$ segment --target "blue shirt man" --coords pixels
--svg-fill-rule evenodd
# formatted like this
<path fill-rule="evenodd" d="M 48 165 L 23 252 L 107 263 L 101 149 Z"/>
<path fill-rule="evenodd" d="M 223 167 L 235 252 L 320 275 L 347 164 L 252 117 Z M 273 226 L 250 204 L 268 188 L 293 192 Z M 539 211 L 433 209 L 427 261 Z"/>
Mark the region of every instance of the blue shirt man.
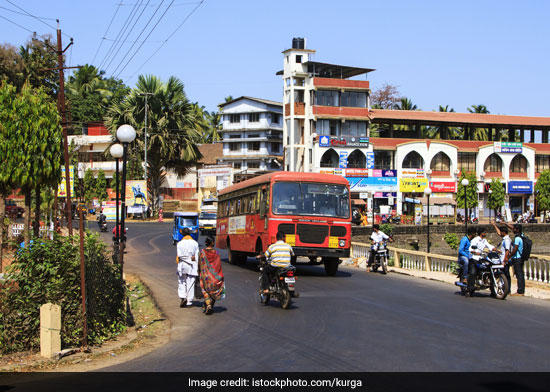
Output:
<path fill-rule="evenodd" d="M 459 247 L 458 259 L 458 263 L 462 265 L 463 275 L 462 279 L 462 283 L 467 283 L 469 274 L 469 260 L 471 257 L 470 248 L 470 244 L 472 239 L 476 234 L 476 229 L 473 227 L 468 227 L 467 235 L 462 238 Z"/>

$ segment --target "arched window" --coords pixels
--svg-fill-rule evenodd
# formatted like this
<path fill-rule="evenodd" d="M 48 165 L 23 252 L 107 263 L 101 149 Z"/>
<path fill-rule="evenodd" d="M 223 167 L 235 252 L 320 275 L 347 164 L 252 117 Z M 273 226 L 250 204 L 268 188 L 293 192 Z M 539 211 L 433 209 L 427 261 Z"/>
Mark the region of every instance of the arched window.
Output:
<path fill-rule="evenodd" d="M 489 156 L 485 162 L 484 167 L 484 171 L 487 172 L 502 172 L 502 159 L 496 154 L 494 153 Z"/>
<path fill-rule="evenodd" d="M 364 154 L 360 150 L 356 149 L 348 156 L 348 163 L 347 167 L 350 168 L 366 168 L 366 158 Z"/>
<path fill-rule="evenodd" d="M 406 155 L 403 161 L 402 167 L 405 168 L 423 168 L 424 166 L 424 161 L 420 154 L 416 151 L 412 151 Z"/>
<path fill-rule="evenodd" d="M 430 169 L 433 171 L 441 171 L 446 172 L 450 171 L 451 162 L 449 157 L 448 156 L 448 155 L 443 152 L 439 152 L 433 157 L 430 165 Z"/>
<path fill-rule="evenodd" d="M 322 167 L 336 168 L 339 167 L 339 156 L 334 149 L 330 149 L 325 152 L 321 158 L 320 165 Z"/>
<path fill-rule="evenodd" d="M 526 158 L 522 155 L 518 153 L 513 159 L 510 165 L 510 172 L 515 173 L 526 173 L 527 171 L 527 162 Z"/>

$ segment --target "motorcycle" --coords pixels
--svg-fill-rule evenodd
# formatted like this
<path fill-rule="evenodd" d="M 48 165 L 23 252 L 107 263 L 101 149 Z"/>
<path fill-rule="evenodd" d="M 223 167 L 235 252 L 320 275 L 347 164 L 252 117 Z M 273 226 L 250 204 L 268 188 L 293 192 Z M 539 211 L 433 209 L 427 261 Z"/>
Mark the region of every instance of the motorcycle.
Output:
<path fill-rule="evenodd" d="M 105 222 L 99 222 L 100 230 L 102 232 L 107 232 L 107 222 L 103 221 Z"/>
<path fill-rule="evenodd" d="M 372 249 L 376 251 L 373 262 L 371 266 L 371 271 L 376 272 L 380 266 L 382 274 L 387 274 L 388 270 L 388 263 L 389 255 L 387 247 L 387 240 L 382 241 L 377 244 L 372 245 Z"/>
<path fill-rule="evenodd" d="M 504 267 L 497 252 L 491 252 L 487 253 L 482 253 L 479 260 L 470 259 L 469 264 L 475 263 L 476 268 L 475 277 L 470 274 L 468 284 L 462 283 L 463 277 L 463 268 L 459 267 L 457 276 L 459 280 L 454 284 L 460 287 L 461 291 L 464 296 L 473 296 L 475 291 L 482 290 L 489 288 L 492 296 L 497 299 L 504 300 L 508 294 L 509 290 L 509 283 L 507 278 L 504 273 Z"/>
<path fill-rule="evenodd" d="M 295 275 L 296 268 L 290 264 L 288 267 L 280 268 L 274 275 L 270 277 L 269 286 L 269 293 L 267 294 L 260 293 L 260 302 L 267 306 L 272 296 L 279 301 L 283 309 L 287 309 L 290 305 L 292 296 L 294 296 L 294 286 L 296 279 Z M 266 262 L 262 260 L 260 266 L 260 271 L 263 271 Z M 261 280 L 261 275 L 259 279 Z"/>

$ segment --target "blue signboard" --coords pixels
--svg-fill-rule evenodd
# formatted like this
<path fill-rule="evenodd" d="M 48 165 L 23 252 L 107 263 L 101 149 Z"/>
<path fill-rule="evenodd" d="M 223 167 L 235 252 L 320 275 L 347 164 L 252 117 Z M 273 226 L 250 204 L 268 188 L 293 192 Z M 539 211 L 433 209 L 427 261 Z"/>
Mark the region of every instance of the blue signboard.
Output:
<path fill-rule="evenodd" d="M 397 177 L 346 177 L 350 185 L 350 190 L 353 192 L 397 192 L 398 190 Z"/>
<path fill-rule="evenodd" d="M 369 169 L 374 169 L 375 165 L 374 154 L 374 152 L 367 152 L 366 155 L 366 168 Z"/>
<path fill-rule="evenodd" d="M 508 193 L 511 194 L 513 193 L 518 194 L 532 194 L 533 192 L 533 182 L 529 181 L 509 181 L 508 184 Z"/>
<path fill-rule="evenodd" d="M 397 177 L 397 170 L 382 170 L 382 176 L 385 177 Z"/>
<path fill-rule="evenodd" d="M 319 146 L 322 147 L 329 147 L 330 145 L 330 137 L 325 135 L 326 136 L 321 136 L 319 140 Z"/>
<path fill-rule="evenodd" d="M 346 151 L 342 151 L 340 152 L 339 161 L 339 167 L 342 168 L 347 168 L 347 164 L 348 162 L 347 160 L 348 156 L 348 152 Z"/>

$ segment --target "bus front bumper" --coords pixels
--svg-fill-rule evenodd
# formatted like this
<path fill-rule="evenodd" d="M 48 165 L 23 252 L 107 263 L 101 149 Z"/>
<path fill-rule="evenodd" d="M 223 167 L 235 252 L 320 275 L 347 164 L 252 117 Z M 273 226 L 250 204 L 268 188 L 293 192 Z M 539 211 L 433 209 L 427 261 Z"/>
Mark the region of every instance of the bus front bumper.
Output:
<path fill-rule="evenodd" d="M 338 248 L 322 248 L 304 247 L 295 246 L 293 249 L 295 255 L 299 257 L 329 257 L 348 258 L 350 255 L 350 249 Z"/>

